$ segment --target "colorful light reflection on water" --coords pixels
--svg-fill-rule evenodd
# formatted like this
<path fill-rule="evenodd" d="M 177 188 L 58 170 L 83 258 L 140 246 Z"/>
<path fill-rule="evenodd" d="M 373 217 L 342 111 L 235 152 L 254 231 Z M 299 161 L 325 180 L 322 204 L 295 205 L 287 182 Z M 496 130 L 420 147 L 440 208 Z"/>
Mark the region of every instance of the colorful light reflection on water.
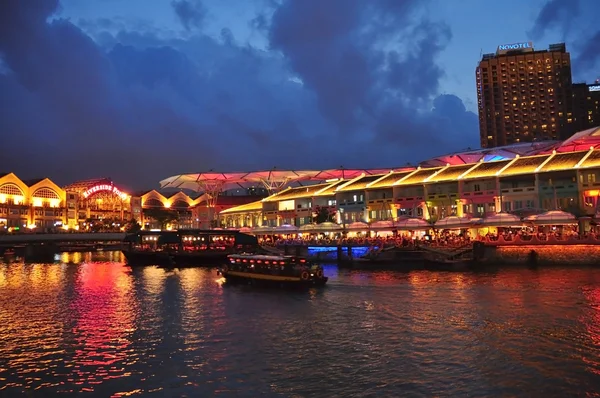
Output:
<path fill-rule="evenodd" d="M 258 396 L 345 396 L 378 394 L 384 396 L 414 395 L 419 396 L 554 396 L 591 395 L 598 390 L 600 377 L 600 269 L 503 270 L 495 273 L 375 272 L 341 271 L 331 265 L 325 268 L 331 284 L 325 289 L 303 293 L 261 290 L 223 285 L 213 270 L 195 269 L 128 268 L 119 253 L 65 254 L 57 264 L 0 264 L 0 395 L 16 396 L 32 390 L 45 396 L 57 393 L 87 393 L 103 396 L 143 395 L 154 391 L 159 396 Z"/>

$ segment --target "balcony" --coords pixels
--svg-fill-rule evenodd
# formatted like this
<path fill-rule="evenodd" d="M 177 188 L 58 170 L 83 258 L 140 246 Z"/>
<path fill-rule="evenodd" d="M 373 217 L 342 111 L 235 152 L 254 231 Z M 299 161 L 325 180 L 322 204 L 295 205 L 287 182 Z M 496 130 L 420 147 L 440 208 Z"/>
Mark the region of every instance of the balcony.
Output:
<path fill-rule="evenodd" d="M 465 192 L 463 192 L 462 196 L 466 198 L 469 198 L 481 196 L 495 196 L 496 194 L 496 190 L 487 190 L 483 191 Z"/>

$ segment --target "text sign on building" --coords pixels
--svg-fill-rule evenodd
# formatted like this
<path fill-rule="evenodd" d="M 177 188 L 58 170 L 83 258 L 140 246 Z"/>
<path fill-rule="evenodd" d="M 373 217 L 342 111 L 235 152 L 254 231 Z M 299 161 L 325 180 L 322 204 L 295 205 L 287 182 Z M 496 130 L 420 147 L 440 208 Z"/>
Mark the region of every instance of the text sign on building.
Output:
<path fill-rule="evenodd" d="M 533 49 L 533 42 L 523 42 L 519 43 L 507 44 L 499 45 L 497 49 L 497 54 L 504 54 L 508 52 L 509 51 L 521 50 L 525 50 L 532 51 Z"/>
<path fill-rule="evenodd" d="M 98 184 L 87 189 L 83 194 L 84 198 L 88 198 L 92 194 L 103 191 L 106 192 L 110 192 L 118 196 L 123 200 L 127 200 L 128 196 L 127 194 L 121 191 L 113 185 L 105 184 Z"/>
<path fill-rule="evenodd" d="M 591 92 L 596 92 L 600 91 L 600 85 L 590 85 L 592 86 L 588 86 L 588 91 Z"/>

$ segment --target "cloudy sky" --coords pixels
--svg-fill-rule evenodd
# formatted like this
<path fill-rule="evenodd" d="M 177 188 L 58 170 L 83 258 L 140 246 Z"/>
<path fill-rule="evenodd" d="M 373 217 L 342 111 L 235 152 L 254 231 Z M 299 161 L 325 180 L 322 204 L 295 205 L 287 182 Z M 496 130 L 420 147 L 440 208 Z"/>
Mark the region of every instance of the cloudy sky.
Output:
<path fill-rule="evenodd" d="M 497 45 L 531 40 L 540 50 L 552 43 L 565 41 L 573 58 L 574 80 L 591 82 L 600 76 L 600 30 L 595 20 L 600 10 L 600 0 L 585 0 L 317 0 L 1 0 L 0 11 L 0 171 L 13 172 L 25 179 L 46 176 L 62 184 L 81 179 L 109 176 L 127 188 L 156 188 L 159 180 L 175 174 L 210 170 L 231 171 L 271 169 L 372 168 L 399 166 L 449 152 L 479 146 L 476 110 L 475 69 L 481 53 L 495 52 Z"/>

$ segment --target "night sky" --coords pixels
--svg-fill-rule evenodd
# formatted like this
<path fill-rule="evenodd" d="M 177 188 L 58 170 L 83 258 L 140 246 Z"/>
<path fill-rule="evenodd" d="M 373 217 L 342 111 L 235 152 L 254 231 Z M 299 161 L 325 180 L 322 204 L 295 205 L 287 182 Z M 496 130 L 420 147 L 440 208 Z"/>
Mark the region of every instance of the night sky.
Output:
<path fill-rule="evenodd" d="M 89 178 L 108 177 L 131 189 L 156 188 L 159 180 L 175 174 L 206 171 L 251 171 L 264 169 L 379 168 L 418 162 L 445 153 L 479 146 L 476 110 L 475 68 L 481 53 L 495 52 L 497 45 L 532 40 L 537 49 L 546 49 L 550 43 L 565 42 L 572 56 L 574 80 L 592 82 L 600 76 L 600 30 L 596 21 L 600 10 L 599 0 L 362 0 L 309 0 L 287 1 L 265 0 L 0 0 L 0 172 L 14 172 L 23 179 L 47 176 L 61 184 Z"/>

